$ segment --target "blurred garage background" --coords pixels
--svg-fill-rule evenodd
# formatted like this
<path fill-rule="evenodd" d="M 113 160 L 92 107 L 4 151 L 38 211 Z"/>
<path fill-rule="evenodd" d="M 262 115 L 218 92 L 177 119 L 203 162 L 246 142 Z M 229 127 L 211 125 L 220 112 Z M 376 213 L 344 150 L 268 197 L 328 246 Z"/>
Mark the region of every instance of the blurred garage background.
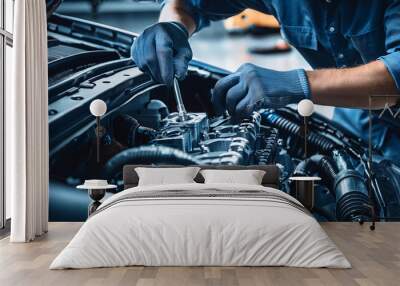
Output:
<path fill-rule="evenodd" d="M 273 29 L 265 29 L 264 36 L 261 29 L 253 33 L 241 33 L 241 30 L 252 30 L 251 26 L 257 26 L 267 25 L 271 27 L 275 26 L 273 22 L 262 18 L 262 15 L 255 15 L 246 11 L 247 14 L 239 15 L 234 19 L 230 19 L 226 25 L 229 26 L 230 30 L 234 29 L 236 35 L 230 35 L 224 27 L 224 22 L 213 23 L 209 28 L 205 29 L 194 35 L 191 41 L 194 55 L 197 59 L 219 66 L 232 71 L 237 69 L 243 62 L 250 62 L 267 67 L 282 70 L 308 66 L 301 56 L 293 49 L 288 53 L 264 55 L 257 55 L 249 53 L 249 49 L 258 48 L 272 48 L 280 37 L 279 32 L 275 33 L 271 33 Z M 56 11 L 62 14 L 91 20 L 128 30 L 133 32 L 140 33 L 148 26 L 157 21 L 160 8 L 160 4 L 154 3 L 149 1 L 117 0 L 64 0 L 63 4 Z M 251 29 L 246 29 L 245 26 L 250 26 Z M 260 35 L 252 35 L 255 33 Z"/>

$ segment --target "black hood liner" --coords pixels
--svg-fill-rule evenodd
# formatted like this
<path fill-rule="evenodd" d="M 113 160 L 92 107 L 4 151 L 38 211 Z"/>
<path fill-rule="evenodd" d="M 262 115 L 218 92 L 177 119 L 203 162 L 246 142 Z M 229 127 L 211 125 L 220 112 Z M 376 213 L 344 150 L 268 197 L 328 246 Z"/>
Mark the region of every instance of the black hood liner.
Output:
<path fill-rule="evenodd" d="M 62 2 L 64 0 L 46 0 L 47 14 L 47 18 L 49 18 L 54 12 Z"/>

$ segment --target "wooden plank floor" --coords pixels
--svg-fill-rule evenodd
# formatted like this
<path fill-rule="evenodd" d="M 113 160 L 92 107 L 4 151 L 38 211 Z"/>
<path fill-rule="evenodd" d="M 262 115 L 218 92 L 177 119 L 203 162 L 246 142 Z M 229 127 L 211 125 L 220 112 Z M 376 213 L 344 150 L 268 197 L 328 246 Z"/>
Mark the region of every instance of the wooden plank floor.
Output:
<path fill-rule="evenodd" d="M 168 286 L 195 285 L 259 286 L 264 285 L 359 285 L 363 286 L 376 285 L 388 286 L 393 285 L 400 285 L 400 223 L 379 223 L 376 230 L 372 232 L 368 229 L 368 225 L 359 226 L 355 223 L 322 223 L 323 227 L 350 261 L 354 268 L 348 270 L 332 269 L 312 269 L 277 267 L 133 267 L 78 270 L 48 270 L 48 266 L 81 226 L 81 223 L 50 223 L 50 230 L 48 234 L 30 244 L 10 244 L 7 238 L 0 241 L 0 285 L 5 286 L 27 285 L 32 286 L 41 285 L 66 285 L 70 286 L 81 285 L 132 285 L 143 286 L 164 285 Z"/>

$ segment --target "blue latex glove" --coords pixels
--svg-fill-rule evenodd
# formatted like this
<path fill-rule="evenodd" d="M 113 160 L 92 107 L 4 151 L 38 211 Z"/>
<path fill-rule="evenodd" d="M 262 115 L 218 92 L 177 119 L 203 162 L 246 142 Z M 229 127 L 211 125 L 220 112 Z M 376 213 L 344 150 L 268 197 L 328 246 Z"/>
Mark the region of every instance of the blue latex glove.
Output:
<path fill-rule="evenodd" d="M 301 69 L 283 72 L 267 69 L 251 64 L 243 64 L 236 72 L 221 79 L 217 82 L 214 88 L 212 98 L 212 102 L 216 113 L 221 114 L 227 109 L 229 114 L 235 117 L 246 117 L 252 114 L 252 112 L 264 108 L 280 108 L 292 103 L 296 103 L 305 98 L 311 98 L 311 93 L 307 76 L 305 71 Z"/>
<path fill-rule="evenodd" d="M 188 41 L 189 35 L 186 29 L 182 24 L 175 22 L 161 22 L 148 27 L 135 41 L 131 49 L 131 54 L 133 59 L 139 68 L 144 72 L 148 73 L 155 81 L 172 86 L 174 75 L 179 79 L 183 79 L 187 74 L 188 64 L 192 57 L 192 51 Z"/>

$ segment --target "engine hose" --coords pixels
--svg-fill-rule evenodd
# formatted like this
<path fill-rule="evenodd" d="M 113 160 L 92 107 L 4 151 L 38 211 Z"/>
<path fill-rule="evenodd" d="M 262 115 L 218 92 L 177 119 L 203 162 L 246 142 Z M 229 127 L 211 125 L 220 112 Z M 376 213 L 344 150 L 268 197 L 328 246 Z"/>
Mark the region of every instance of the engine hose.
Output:
<path fill-rule="evenodd" d="M 111 158 L 106 164 L 103 169 L 103 177 L 106 179 L 113 178 L 113 176 L 121 171 L 124 165 L 131 164 L 156 164 L 165 163 L 177 165 L 198 165 L 202 163 L 198 160 L 197 160 L 191 156 L 177 149 L 172 148 L 164 146 L 142 146 L 140 147 L 130 148 L 120 152 Z"/>
<path fill-rule="evenodd" d="M 315 155 L 299 163 L 294 172 L 294 176 L 306 176 L 318 173 L 327 184 L 330 191 L 336 198 L 336 216 L 338 220 L 349 221 L 363 221 L 371 216 L 370 209 L 368 206 L 368 194 L 367 187 L 362 176 L 356 171 L 355 171 L 347 153 L 335 150 L 332 157 L 333 161 L 326 156 L 319 155 Z"/>
<path fill-rule="evenodd" d="M 146 144 L 151 140 L 155 138 L 156 134 L 155 130 L 147 127 L 141 126 L 138 121 L 134 118 L 128 115 L 124 114 L 125 115 L 120 115 L 114 118 L 113 123 L 113 127 L 115 139 L 122 144 L 126 146 L 132 147 L 141 145 Z"/>
<path fill-rule="evenodd" d="M 327 183 L 329 189 L 334 195 L 336 193 L 332 192 L 333 188 L 333 184 L 337 173 L 336 167 L 332 163 L 330 159 L 326 156 L 321 155 L 317 154 L 312 156 L 309 158 L 300 162 L 297 166 L 293 174 L 295 176 L 310 176 L 317 173 L 322 177 L 323 181 Z"/>
<path fill-rule="evenodd" d="M 355 170 L 348 154 L 343 151 L 334 150 L 333 155 L 333 159 L 339 171 L 336 176 L 334 182 L 334 188 L 336 196 L 336 213 L 339 221 L 340 220 L 363 221 L 371 217 L 371 211 L 369 204 L 368 189 L 363 177 Z"/>
<path fill-rule="evenodd" d="M 300 133 L 301 126 L 300 125 L 285 118 L 278 114 L 274 113 L 268 113 L 263 113 L 263 118 L 272 126 L 277 128 L 282 131 L 284 135 L 292 135 L 297 137 L 301 136 Z M 307 140 L 311 145 L 324 153 L 329 153 L 338 146 L 329 139 L 317 133 L 311 131 L 308 133 Z"/>
<path fill-rule="evenodd" d="M 333 188 L 336 196 L 336 216 L 339 221 L 361 221 L 368 220 L 371 216 L 369 205 L 368 194 L 366 185 L 363 179 L 357 171 L 350 169 L 339 171 L 335 179 Z"/>

